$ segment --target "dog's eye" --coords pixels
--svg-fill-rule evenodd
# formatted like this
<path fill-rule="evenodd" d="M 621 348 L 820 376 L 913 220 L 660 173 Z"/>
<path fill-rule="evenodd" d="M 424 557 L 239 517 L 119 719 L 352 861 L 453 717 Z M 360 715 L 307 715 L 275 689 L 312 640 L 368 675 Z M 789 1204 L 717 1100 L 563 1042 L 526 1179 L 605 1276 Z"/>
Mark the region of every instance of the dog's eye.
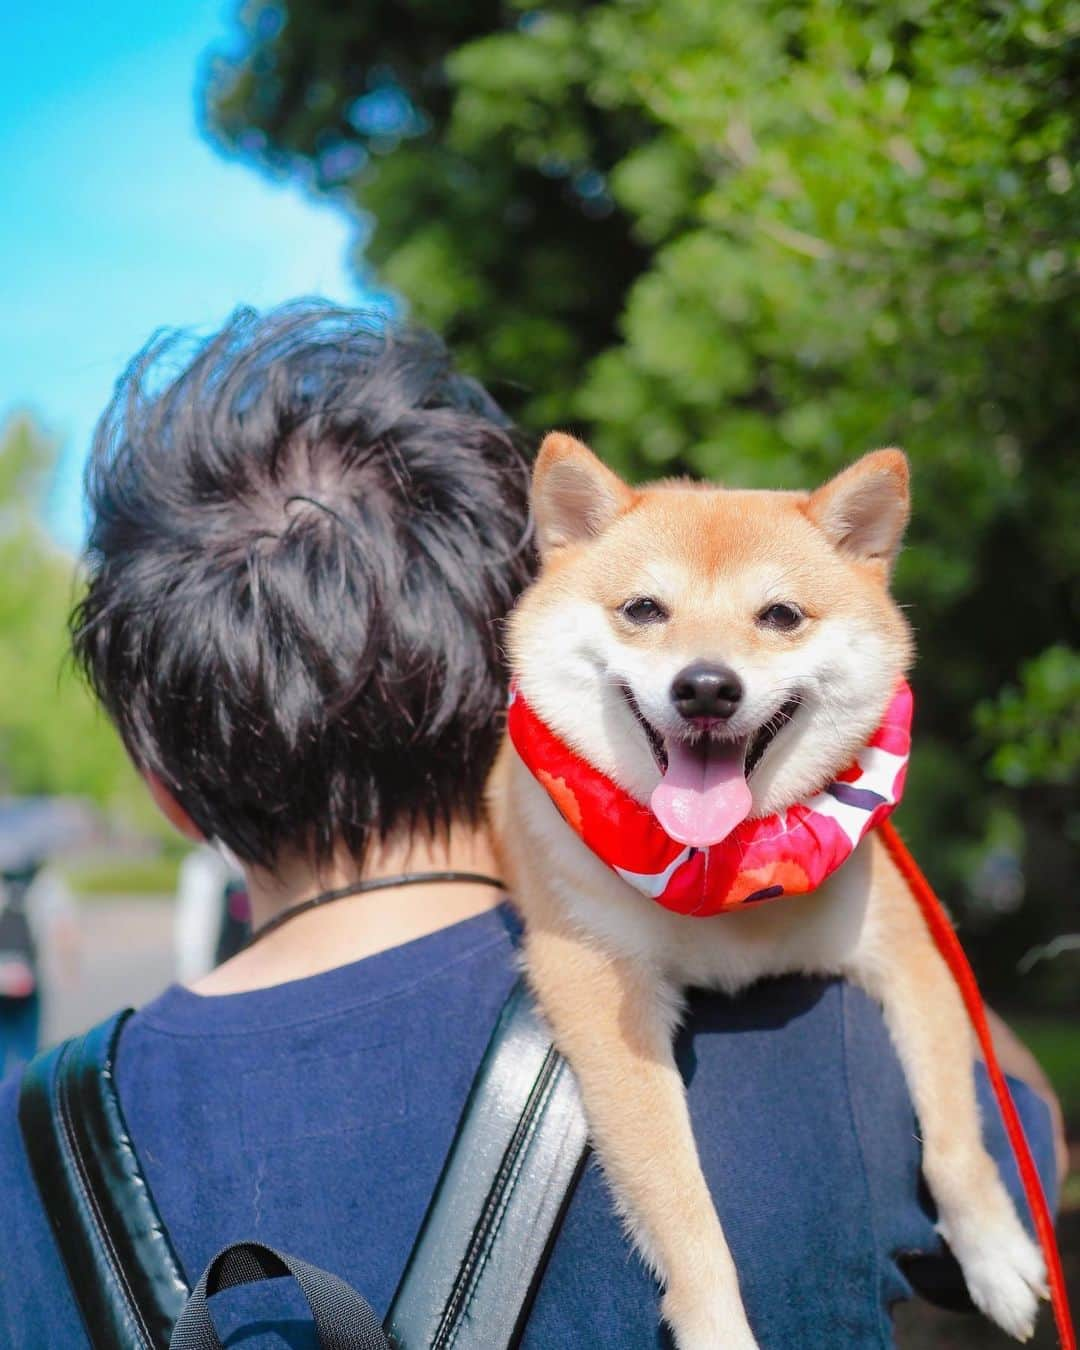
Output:
<path fill-rule="evenodd" d="M 801 612 L 795 605 L 786 603 L 777 603 L 769 606 L 758 615 L 758 623 L 763 626 L 782 631 L 788 631 L 793 629 L 801 623 L 803 616 Z"/>
<path fill-rule="evenodd" d="M 666 610 L 656 601 L 648 597 L 635 597 L 624 603 L 621 608 L 622 614 L 631 622 L 637 625 L 644 625 L 662 622 L 668 617 Z"/>

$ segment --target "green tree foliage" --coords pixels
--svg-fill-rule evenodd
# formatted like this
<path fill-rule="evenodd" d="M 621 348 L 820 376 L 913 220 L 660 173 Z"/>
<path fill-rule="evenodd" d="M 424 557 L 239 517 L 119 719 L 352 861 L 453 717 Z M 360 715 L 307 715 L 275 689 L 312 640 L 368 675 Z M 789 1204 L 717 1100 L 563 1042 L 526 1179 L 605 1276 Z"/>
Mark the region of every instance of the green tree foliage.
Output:
<path fill-rule="evenodd" d="M 56 447 L 28 416 L 12 416 L 0 430 L 0 574 L 4 579 L 0 594 L 0 792 L 17 794 L 76 794 L 103 804 L 138 810 L 143 795 L 118 738 L 67 659 L 67 617 L 75 587 L 73 561 L 52 547 L 39 524 L 40 510 Z"/>
<path fill-rule="evenodd" d="M 987 741 L 995 747 L 989 766 L 992 776 L 1004 784 L 1020 788 L 1038 785 L 1067 787 L 1075 783 L 1080 769 L 1080 654 L 1064 646 L 1054 646 L 1021 668 L 1021 687 L 1007 686 L 993 702 L 985 702 L 977 711 L 977 723 Z"/>
<path fill-rule="evenodd" d="M 872 445 L 903 443 L 914 462 L 915 521 L 897 581 L 918 633 L 919 746 L 902 821 L 946 895 L 987 928 L 1003 976 L 1024 946 L 1070 925 L 1062 906 L 1070 895 L 1057 773 L 1067 731 L 1046 731 L 1048 754 L 1035 750 L 1043 718 L 1038 670 L 1057 670 L 1051 648 L 1074 639 L 1080 508 L 1078 353 L 1080 349 L 1080 186 L 1076 178 L 1080 97 L 1080 9 L 1075 0 L 836 3 L 825 0 L 556 0 L 543 6 L 436 0 L 291 0 L 241 9 L 239 47 L 211 63 L 208 96 L 212 130 L 231 149 L 362 209 L 357 257 L 450 340 L 530 427 L 576 424 L 617 468 L 637 477 L 683 470 L 736 484 L 806 487 Z M 1005 849 L 1023 852 L 1028 904 L 1000 915 L 984 864 Z"/>

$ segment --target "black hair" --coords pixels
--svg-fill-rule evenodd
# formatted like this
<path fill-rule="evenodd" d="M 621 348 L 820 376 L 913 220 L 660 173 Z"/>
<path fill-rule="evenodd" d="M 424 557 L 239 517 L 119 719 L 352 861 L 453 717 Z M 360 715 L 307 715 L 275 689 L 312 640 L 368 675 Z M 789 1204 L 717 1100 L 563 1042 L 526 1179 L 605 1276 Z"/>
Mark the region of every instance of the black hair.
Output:
<path fill-rule="evenodd" d="M 262 315 L 240 309 L 179 368 L 176 358 L 189 350 L 180 334 L 157 335 L 131 363 L 96 429 L 85 482 L 92 523 L 85 555 L 89 586 L 70 619 L 74 653 L 140 769 L 157 775 L 207 837 L 223 840 L 242 860 L 269 867 L 285 848 L 325 860 L 339 840 L 357 857 L 401 828 L 437 832 L 456 819 L 479 820 L 506 699 L 500 625 L 532 573 L 527 464 L 509 420 L 478 383 L 454 371 L 443 343 L 425 330 L 387 328 L 371 316 L 319 302 L 298 302 Z"/>

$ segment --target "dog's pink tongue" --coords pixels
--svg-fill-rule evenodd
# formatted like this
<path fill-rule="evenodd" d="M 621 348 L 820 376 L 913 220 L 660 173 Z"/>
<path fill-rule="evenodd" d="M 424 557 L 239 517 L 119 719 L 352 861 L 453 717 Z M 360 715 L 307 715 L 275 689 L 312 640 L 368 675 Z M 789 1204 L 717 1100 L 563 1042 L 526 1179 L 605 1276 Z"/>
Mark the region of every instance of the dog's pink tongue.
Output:
<path fill-rule="evenodd" d="M 652 811 L 668 835 L 677 841 L 698 848 L 704 848 L 722 841 L 749 814 L 752 798 L 743 770 L 744 746 L 740 743 L 722 744 L 706 741 L 692 747 L 683 742 L 672 740 L 667 743 L 668 767 L 651 798 Z"/>

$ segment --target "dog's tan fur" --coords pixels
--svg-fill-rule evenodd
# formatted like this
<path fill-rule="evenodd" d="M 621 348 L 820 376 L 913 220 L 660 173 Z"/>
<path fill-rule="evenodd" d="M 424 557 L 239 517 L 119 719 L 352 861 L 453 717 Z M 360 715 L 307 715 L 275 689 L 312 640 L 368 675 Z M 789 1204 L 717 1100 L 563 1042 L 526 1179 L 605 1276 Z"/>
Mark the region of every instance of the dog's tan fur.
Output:
<path fill-rule="evenodd" d="M 681 1350 L 748 1350 L 756 1344 L 741 1304 L 736 1273 L 701 1170 L 672 1045 L 687 985 L 737 991 L 764 975 L 794 972 L 843 974 L 881 1001 L 922 1125 L 925 1175 L 975 1302 L 1010 1333 L 1026 1340 L 1044 1289 L 1041 1256 L 1024 1231 L 982 1143 L 974 1089 L 972 1033 L 956 987 L 884 847 L 871 835 L 815 894 L 706 919 L 679 917 L 633 890 L 585 848 L 507 742 L 493 778 L 493 814 L 512 891 L 526 919 L 526 970 L 559 1044 L 578 1075 L 595 1144 L 630 1232 L 665 1288 L 662 1309 Z M 734 666 L 746 684 L 745 715 L 761 725 L 796 687 L 806 704 L 776 739 L 750 781 L 754 815 L 770 815 L 819 789 L 850 762 L 874 730 L 912 653 L 908 627 L 887 587 L 908 514 L 907 463 L 900 451 L 876 451 L 813 494 L 724 491 L 674 481 L 633 491 L 569 436 L 546 439 L 535 469 L 533 496 L 543 568 L 509 625 L 511 664 L 524 694 L 541 717 L 584 757 L 644 803 L 659 777 L 654 758 L 616 686 L 628 682 L 651 721 L 671 715 L 663 706 L 672 675 L 691 659 L 713 659 Z M 796 600 L 807 618 L 796 633 L 773 632 L 754 621 L 765 605 Z M 620 609 L 634 595 L 659 596 L 671 613 L 664 624 L 634 627 Z"/>

